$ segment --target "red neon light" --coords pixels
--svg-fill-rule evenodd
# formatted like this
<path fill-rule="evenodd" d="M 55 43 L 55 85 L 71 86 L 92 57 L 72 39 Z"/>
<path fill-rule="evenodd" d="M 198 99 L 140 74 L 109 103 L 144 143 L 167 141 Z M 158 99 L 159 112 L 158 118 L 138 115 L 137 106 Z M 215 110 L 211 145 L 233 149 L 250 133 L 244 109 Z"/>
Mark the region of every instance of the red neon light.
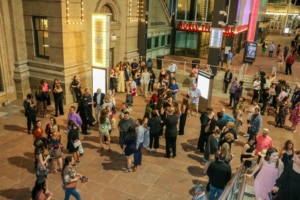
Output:
<path fill-rule="evenodd" d="M 209 24 L 202 24 L 200 25 L 195 23 L 191 23 L 179 22 L 178 24 L 178 28 L 176 29 L 189 32 L 211 32 L 211 25 Z M 247 30 L 248 26 L 243 27 L 239 29 L 239 32 L 236 32 L 234 27 L 224 26 L 223 28 L 222 26 L 223 32 L 223 36 L 228 37 L 234 37 L 237 33 L 242 32 L 246 30 Z"/>
<path fill-rule="evenodd" d="M 249 24 L 248 30 L 247 41 L 252 42 L 254 41 L 255 33 L 256 30 L 257 18 L 259 6 L 259 1 L 261 0 L 253 0 L 253 3 L 251 13 Z"/>

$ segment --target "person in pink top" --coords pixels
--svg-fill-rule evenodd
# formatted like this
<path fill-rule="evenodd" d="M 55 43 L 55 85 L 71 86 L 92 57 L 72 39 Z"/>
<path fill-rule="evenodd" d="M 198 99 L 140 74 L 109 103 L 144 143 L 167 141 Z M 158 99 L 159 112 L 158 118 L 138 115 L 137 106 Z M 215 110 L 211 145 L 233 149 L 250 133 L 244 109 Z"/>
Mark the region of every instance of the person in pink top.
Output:
<path fill-rule="evenodd" d="M 265 127 L 262 131 L 261 135 L 258 135 L 256 138 L 256 143 L 257 141 L 256 148 L 256 155 L 258 155 L 258 153 L 268 149 L 271 147 L 273 147 L 273 142 L 271 137 L 269 136 L 268 135 L 269 130 L 266 128 Z"/>
<path fill-rule="evenodd" d="M 264 200 L 269 199 L 268 193 L 272 191 L 273 186 L 275 185 L 276 179 L 280 176 L 283 171 L 284 166 L 282 162 L 279 158 L 279 154 L 276 148 L 272 147 L 268 149 L 264 158 L 260 160 L 251 174 L 247 174 L 246 176 L 250 178 L 254 176 L 257 172 L 257 174 L 254 180 L 254 191 L 256 199 L 257 200 Z"/>

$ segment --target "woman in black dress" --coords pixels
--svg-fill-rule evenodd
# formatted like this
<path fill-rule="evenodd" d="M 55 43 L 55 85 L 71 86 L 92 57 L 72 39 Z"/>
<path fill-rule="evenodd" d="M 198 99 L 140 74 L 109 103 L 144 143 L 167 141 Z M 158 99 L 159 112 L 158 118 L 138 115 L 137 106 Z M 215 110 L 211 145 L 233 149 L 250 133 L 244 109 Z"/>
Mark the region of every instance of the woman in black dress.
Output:
<path fill-rule="evenodd" d="M 256 139 L 256 136 L 254 135 L 250 135 L 247 142 L 244 146 L 243 151 L 241 155 L 240 160 L 242 162 L 244 162 L 244 166 L 248 168 L 250 168 L 252 165 L 252 160 L 256 159 L 255 158 Z"/>
<path fill-rule="evenodd" d="M 53 93 L 55 104 L 55 115 L 57 118 L 58 114 L 58 110 L 60 114 L 60 115 L 64 115 L 63 103 L 64 95 L 63 90 L 59 82 L 58 82 L 54 84 Z"/>
<path fill-rule="evenodd" d="M 69 151 L 69 152 L 73 154 L 74 161 L 78 163 L 80 162 L 79 157 L 79 147 L 74 147 L 74 142 L 75 142 L 79 140 L 79 129 L 76 125 L 74 121 L 70 120 L 68 123 L 68 127 L 72 127 L 71 128 L 68 134 L 67 148 Z"/>
<path fill-rule="evenodd" d="M 133 161 L 133 154 L 135 150 L 136 146 L 136 135 L 135 128 L 130 126 L 129 127 L 125 139 L 123 147 L 123 151 L 127 159 L 127 167 L 123 170 L 126 172 L 130 172 L 132 171 Z"/>
<path fill-rule="evenodd" d="M 299 196 L 300 176 L 300 152 L 299 150 L 294 152 L 293 163 L 289 164 L 288 166 L 284 168 L 284 172 L 281 175 L 276 181 L 276 183 L 273 189 L 274 192 L 278 192 L 278 195 L 277 200 L 299 200 Z"/>
<path fill-rule="evenodd" d="M 76 102 L 79 103 L 82 98 L 81 85 L 80 79 L 78 78 L 76 77 L 78 76 L 74 76 L 71 84 L 71 88 L 74 92 L 75 98 L 76 98 Z"/>

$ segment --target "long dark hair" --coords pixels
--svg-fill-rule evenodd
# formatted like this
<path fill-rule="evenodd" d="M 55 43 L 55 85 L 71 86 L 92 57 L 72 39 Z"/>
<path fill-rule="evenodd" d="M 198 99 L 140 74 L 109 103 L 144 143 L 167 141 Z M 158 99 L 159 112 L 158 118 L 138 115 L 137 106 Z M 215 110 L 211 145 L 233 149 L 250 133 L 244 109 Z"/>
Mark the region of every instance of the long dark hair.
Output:
<path fill-rule="evenodd" d="M 135 142 L 136 138 L 136 132 L 134 127 L 130 126 L 129 126 L 127 131 L 127 135 L 131 136 L 132 140 L 134 140 Z"/>
<path fill-rule="evenodd" d="M 275 147 L 271 147 L 267 150 L 266 155 L 264 158 L 265 160 L 269 162 L 271 154 L 276 153 L 274 152 L 278 152 L 278 151 Z M 276 163 L 276 168 L 278 168 L 279 164 L 279 158 Z"/>
<path fill-rule="evenodd" d="M 64 169 L 68 166 L 71 161 L 72 163 L 72 156 L 67 156 L 65 159 L 65 160 L 62 170 L 62 179 L 64 175 L 63 173 Z"/>
<path fill-rule="evenodd" d="M 31 195 L 31 196 L 33 200 L 37 198 L 36 197 L 41 190 L 43 191 L 41 192 L 45 192 L 46 188 L 45 190 L 46 183 L 45 185 L 45 181 L 40 182 L 39 180 L 36 180 L 35 185 L 32 190 Z"/>

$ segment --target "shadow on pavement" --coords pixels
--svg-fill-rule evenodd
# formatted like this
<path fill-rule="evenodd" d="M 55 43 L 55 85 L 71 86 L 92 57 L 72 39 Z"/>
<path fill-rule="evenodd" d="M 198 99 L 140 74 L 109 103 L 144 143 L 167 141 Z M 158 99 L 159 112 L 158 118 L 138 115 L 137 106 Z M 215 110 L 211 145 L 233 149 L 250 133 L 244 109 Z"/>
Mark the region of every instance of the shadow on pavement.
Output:
<path fill-rule="evenodd" d="M 0 198 L 1 196 L 4 197 L 6 199 L 16 200 L 17 199 L 31 199 L 31 189 L 29 188 L 21 188 L 17 189 L 12 189 L 0 190 Z M 0 199 L 2 199 L 1 197 Z"/>
<path fill-rule="evenodd" d="M 17 132 L 21 131 L 19 132 L 25 132 L 23 131 L 27 132 L 27 129 L 24 125 L 24 127 L 17 125 L 4 125 L 4 129 L 10 131 Z"/>
<path fill-rule="evenodd" d="M 181 143 L 182 149 L 186 152 L 188 152 L 193 151 L 193 152 L 197 150 L 197 148 L 193 145 L 186 143 Z"/>
<path fill-rule="evenodd" d="M 201 177 L 202 176 L 203 170 L 198 166 L 190 166 L 187 168 L 189 173 L 193 176 L 197 177 Z"/>
<path fill-rule="evenodd" d="M 34 161 L 33 159 L 29 159 L 25 157 L 17 156 L 12 157 L 8 158 L 8 160 L 11 164 L 16 166 L 20 168 L 26 168 L 28 172 L 32 173 L 33 174 L 35 173 L 34 166 Z"/>

